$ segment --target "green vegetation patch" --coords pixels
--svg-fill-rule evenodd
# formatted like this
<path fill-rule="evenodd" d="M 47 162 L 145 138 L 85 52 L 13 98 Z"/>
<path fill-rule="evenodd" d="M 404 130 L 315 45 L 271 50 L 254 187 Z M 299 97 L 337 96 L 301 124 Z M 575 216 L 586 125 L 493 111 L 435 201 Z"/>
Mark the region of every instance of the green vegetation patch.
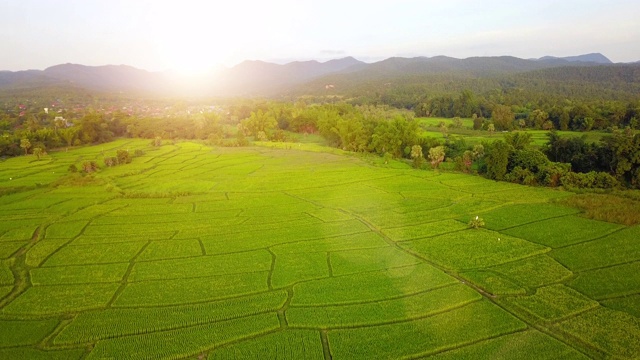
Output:
<path fill-rule="evenodd" d="M 126 243 L 146 241 L 167 240 L 171 238 L 177 232 L 174 230 L 165 230 L 162 231 L 144 234 L 105 234 L 90 236 L 82 235 L 73 240 L 72 244 L 76 245 L 111 244 Z"/>
<path fill-rule="evenodd" d="M 3 285 L 13 285 L 15 280 L 14 277 L 13 273 L 11 270 L 11 266 L 14 260 L 10 259 L 8 260 L 0 260 L 0 286 Z"/>
<path fill-rule="evenodd" d="M 441 360 L 473 360 L 481 358 L 484 359 L 527 359 L 531 358 L 539 360 L 554 360 L 558 359 L 577 360 L 585 360 L 589 358 L 576 350 L 553 338 L 535 330 L 528 330 L 530 331 L 519 332 L 502 336 L 460 348 L 447 351 L 430 356 L 426 359 Z"/>
<path fill-rule="evenodd" d="M 44 239 L 39 241 L 27 251 L 26 256 L 26 264 L 30 266 L 38 266 L 48 258 L 52 254 L 67 243 L 69 239 Z"/>
<path fill-rule="evenodd" d="M 56 286 L 34 286 L 29 288 L 15 300 L 2 309 L 2 314 L 13 315 L 45 315 L 58 314 L 93 309 L 105 306 L 113 296 L 120 284 L 106 283 L 108 284 L 54 285 Z"/>
<path fill-rule="evenodd" d="M 295 285 L 292 305 L 301 306 L 345 304 L 381 300 L 409 295 L 455 283 L 456 279 L 427 264 L 417 265 L 359 274 L 355 274 L 311 281 Z"/>
<path fill-rule="evenodd" d="M 620 229 L 620 225 L 613 224 L 584 218 L 577 216 L 567 216 L 565 217 L 555 218 L 525 225 L 509 229 L 501 232 L 506 234 L 525 239 L 536 243 L 554 248 L 556 247 L 570 245 L 576 243 L 585 241 L 603 236 L 613 231 Z"/>
<path fill-rule="evenodd" d="M 371 231 L 368 227 L 359 221 L 355 220 L 328 223 L 315 226 L 301 225 L 303 226 L 281 226 L 277 228 L 257 231 L 246 231 L 241 233 L 231 234 L 221 237 L 215 241 L 207 241 L 203 240 L 207 253 L 211 254 L 253 250 L 275 245 L 305 240 L 320 239 L 335 236 L 361 233 Z"/>
<path fill-rule="evenodd" d="M 79 360 L 85 353 L 85 349 L 54 350 L 40 350 L 29 347 L 20 347 L 14 348 L 0 349 L 0 359 L 18 359 L 41 360 Z"/>
<path fill-rule="evenodd" d="M 379 324 L 418 318 L 445 312 L 481 299 L 481 295 L 461 283 L 437 289 L 426 292 L 390 300 L 384 300 L 361 304 L 317 307 L 290 307 L 286 313 L 289 326 L 298 327 L 333 328 Z"/>
<path fill-rule="evenodd" d="M 470 269 L 486 267 L 520 259 L 547 252 L 548 248 L 519 239 L 492 231 L 481 229 L 471 229 L 426 239 L 400 243 L 402 247 L 410 250 L 432 261 L 450 269 Z"/>
<path fill-rule="evenodd" d="M 489 270 L 474 270 L 460 273 L 460 276 L 472 283 L 481 289 L 493 295 L 513 295 L 524 294 L 526 293 L 526 289 L 513 281 L 506 279 L 501 275 Z"/>
<path fill-rule="evenodd" d="M 271 247 L 274 252 L 278 254 L 312 252 L 325 252 L 360 249 L 365 249 L 383 247 L 388 247 L 389 245 L 379 234 L 369 231 L 355 234 L 331 237 L 321 239 L 296 242 L 278 245 Z"/>
<path fill-rule="evenodd" d="M 373 353 L 377 359 L 391 359 L 428 354 L 450 349 L 516 331 L 525 329 L 526 325 L 487 301 L 479 301 L 455 310 L 424 319 L 394 324 L 361 328 L 330 331 L 329 336 L 332 352 L 335 358 L 354 359 L 370 359 Z"/>
<path fill-rule="evenodd" d="M 209 354 L 208 359 L 216 360 L 247 359 L 294 359 L 304 360 L 323 359 L 323 348 L 319 332 L 307 330 L 285 330 L 252 339 L 220 348 Z"/>
<path fill-rule="evenodd" d="M 235 274 L 196 278 L 155 281 L 149 281 L 129 283 L 114 303 L 115 306 L 152 306 L 185 304 L 225 298 L 249 294 L 268 290 L 267 282 L 268 272 L 260 272 Z"/>
<path fill-rule="evenodd" d="M 189 305 L 153 308 L 119 308 L 85 312 L 78 315 L 73 320 L 54 340 L 55 344 L 85 343 L 97 340 L 126 335 L 131 335 L 178 328 L 209 323 L 243 317 L 256 314 L 275 311 L 283 306 L 287 298 L 287 294 L 284 290 L 245 297 L 193 305 Z"/>
<path fill-rule="evenodd" d="M 175 258 L 184 258 L 204 255 L 200 243 L 198 239 L 193 239 L 189 240 L 176 240 L 154 241 L 149 244 L 136 260 L 138 261 L 170 259 Z"/>
<path fill-rule="evenodd" d="M 484 219 L 487 229 L 500 230 L 556 217 L 579 213 L 579 210 L 562 206 L 544 203 L 535 203 L 533 204 L 518 204 L 503 206 L 497 209 L 492 210 L 479 214 Z M 522 194 L 520 194 L 520 200 L 522 200 Z"/>
<path fill-rule="evenodd" d="M 329 269 L 327 259 L 327 254 L 323 252 L 316 252 L 312 253 L 285 253 L 276 255 L 275 267 L 271 279 L 273 287 L 285 287 L 296 283 L 302 281 L 329 277 Z"/>
<path fill-rule="evenodd" d="M 523 286 L 529 288 L 534 288 L 549 284 L 560 282 L 571 277 L 573 273 L 550 257 L 545 254 L 542 254 L 516 261 L 492 267 L 488 269 L 502 275 L 506 278 L 510 279 Z"/>
<path fill-rule="evenodd" d="M 124 276 L 129 265 L 128 263 L 116 263 L 114 264 L 107 264 L 57 267 L 51 267 L 37 268 L 30 270 L 32 284 L 37 285 L 51 285 L 74 284 L 103 283 L 120 282 Z"/>
<path fill-rule="evenodd" d="M 580 271 L 640 260 L 640 226 L 627 228 L 600 239 L 555 250 L 550 254 L 574 271 Z"/>
<path fill-rule="evenodd" d="M 325 222 L 344 221 L 352 219 L 352 216 L 343 212 L 337 210 L 326 208 L 322 208 L 311 211 L 309 211 L 306 213 Z"/>
<path fill-rule="evenodd" d="M 609 308 L 614 310 L 623 311 L 639 318 L 640 318 L 640 294 L 636 294 L 618 298 L 601 301 L 601 304 Z"/>
<path fill-rule="evenodd" d="M 177 259 L 163 260 L 148 262 L 139 262 L 135 264 L 130 276 L 130 281 L 158 280 L 184 278 L 205 277 L 209 276 L 240 273 L 266 271 L 270 270 L 272 263 L 272 258 L 268 251 L 264 250 L 256 250 L 258 251 L 211 256 L 201 256 L 183 259 Z"/>
<path fill-rule="evenodd" d="M 584 294 L 594 299 L 599 300 L 637 293 L 640 292 L 640 278 L 638 275 L 640 272 L 640 261 L 638 262 L 584 272 L 580 273 L 577 278 L 570 282 L 569 285 Z"/>
<path fill-rule="evenodd" d="M 330 260 L 334 276 L 343 275 L 394 268 L 417 264 L 421 263 L 421 260 L 395 247 L 380 247 L 380 248 L 349 250 L 330 253 Z"/>
<path fill-rule="evenodd" d="M 5 231 L 0 237 L 0 242 L 11 241 L 24 241 L 31 240 L 40 224 L 29 223 L 22 226 L 18 228 L 13 228 Z M 15 221 L 11 221 L 11 223 L 15 223 Z"/>
<path fill-rule="evenodd" d="M 45 262 L 44 266 L 84 265 L 87 264 L 98 264 L 122 262 L 129 262 L 141 249 L 147 242 L 131 242 L 115 244 L 72 245 L 66 246 L 62 248 L 54 254 Z"/>
<path fill-rule="evenodd" d="M 468 228 L 467 224 L 451 219 L 441 221 L 434 222 L 399 228 L 394 228 L 384 229 L 381 231 L 395 241 L 401 241 L 436 236 Z"/>
<path fill-rule="evenodd" d="M 627 358 L 636 358 L 640 357 L 640 319 L 624 312 L 616 311 L 601 307 L 569 319 L 557 325 L 557 328 L 567 332 L 592 345 L 612 355 Z"/>
<path fill-rule="evenodd" d="M 546 322 L 555 322 L 596 307 L 599 306 L 599 303 L 586 297 L 574 290 L 564 285 L 558 284 L 539 288 L 534 295 L 521 297 L 505 298 L 506 302 Z"/>
<path fill-rule="evenodd" d="M 28 321 L 0 320 L 0 347 L 8 347 L 29 345 L 33 345 L 38 343 L 54 330 L 59 321 L 55 319 L 48 319 L 50 320 Z"/>
<path fill-rule="evenodd" d="M 7 295 L 13 290 L 13 286 L 0 286 L 0 299 L 1 299 Z"/>
<path fill-rule="evenodd" d="M 86 226 L 87 226 L 88 222 L 79 220 L 80 221 L 75 221 L 57 222 L 48 226 L 45 233 L 45 237 L 49 239 L 58 238 L 64 238 L 68 239 L 73 238 L 79 235 Z"/>
<path fill-rule="evenodd" d="M 126 205 L 113 204 L 109 205 L 97 204 L 98 205 L 93 205 L 80 210 L 72 214 L 65 217 L 64 220 L 66 221 L 91 220 L 99 217 Z"/>
<path fill-rule="evenodd" d="M 264 314 L 249 317 L 173 330 L 118 338 L 99 341 L 89 355 L 88 359 L 120 358 L 155 359 L 181 358 L 196 355 L 205 351 L 223 344 L 269 332 L 281 327 L 276 314 Z"/>
<path fill-rule="evenodd" d="M 0 259 L 4 259 L 8 258 L 18 251 L 21 247 L 25 245 L 26 243 L 22 241 L 18 242 L 1 242 L 0 245 Z"/>

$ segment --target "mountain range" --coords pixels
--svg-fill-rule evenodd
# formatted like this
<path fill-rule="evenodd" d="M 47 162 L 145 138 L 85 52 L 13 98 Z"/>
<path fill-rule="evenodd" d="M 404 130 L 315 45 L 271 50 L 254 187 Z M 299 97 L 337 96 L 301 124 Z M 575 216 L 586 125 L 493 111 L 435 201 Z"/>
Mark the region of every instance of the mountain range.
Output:
<path fill-rule="evenodd" d="M 510 56 L 492 57 L 473 57 L 462 59 L 443 56 L 406 58 L 395 57 L 372 63 L 365 63 L 350 57 L 323 62 L 313 61 L 299 61 L 282 65 L 260 61 L 245 61 L 231 68 L 187 80 L 168 72 L 151 72 L 124 65 L 88 66 L 73 64 L 63 64 L 50 67 L 44 70 L 11 71 L 0 71 L 0 91 L 5 91 L 53 86 L 66 86 L 99 92 L 119 92 L 160 96 L 266 96 L 294 92 L 299 93 L 310 87 L 330 87 L 337 81 L 355 83 L 413 75 L 425 76 L 449 74 L 466 78 L 493 77 L 563 67 L 581 67 L 590 68 L 624 66 L 620 64 L 614 64 L 602 54 L 597 53 L 562 58 L 547 56 L 537 59 L 522 59 Z"/>

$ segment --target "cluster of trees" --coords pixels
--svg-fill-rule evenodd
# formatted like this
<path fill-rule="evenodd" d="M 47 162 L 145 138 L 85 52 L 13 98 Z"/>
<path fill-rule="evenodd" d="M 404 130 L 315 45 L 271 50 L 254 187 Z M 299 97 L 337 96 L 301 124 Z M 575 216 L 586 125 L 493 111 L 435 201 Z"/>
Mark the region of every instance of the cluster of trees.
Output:
<path fill-rule="evenodd" d="M 612 130 L 629 127 L 633 129 L 640 129 L 640 101 L 619 101 L 615 100 L 605 101 L 569 101 L 565 99 L 549 99 L 536 102 L 527 101 L 522 103 L 519 99 L 512 99 L 502 94 L 491 94 L 487 97 L 476 95 L 469 90 L 464 90 L 457 95 L 445 95 L 424 99 L 413 108 L 416 116 L 457 117 L 464 117 L 491 118 L 497 130 L 510 130 L 518 128 L 570 130 L 575 131 L 606 130 Z"/>
<path fill-rule="evenodd" d="M 624 186 L 640 188 L 640 134 L 629 131 L 617 131 L 603 139 L 599 144 L 589 144 L 582 138 L 559 137 L 555 132 L 550 132 L 548 144 L 541 150 L 532 147 L 530 134 L 523 132 L 507 133 L 503 139 L 485 145 L 485 154 L 478 162 L 479 171 L 491 179 L 514 182 L 529 185 L 539 185 L 555 187 L 561 185 L 572 188 L 613 188 Z"/>

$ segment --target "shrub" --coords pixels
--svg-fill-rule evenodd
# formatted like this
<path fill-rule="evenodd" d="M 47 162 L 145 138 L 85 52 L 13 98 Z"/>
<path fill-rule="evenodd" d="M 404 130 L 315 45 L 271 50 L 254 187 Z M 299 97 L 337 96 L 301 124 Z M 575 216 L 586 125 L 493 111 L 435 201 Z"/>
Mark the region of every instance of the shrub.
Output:
<path fill-rule="evenodd" d="M 591 188 L 610 189 L 618 187 L 620 184 L 616 178 L 607 173 L 592 171 L 588 173 L 581 173 L 569 172 L 562 176 L 561 181 L 562 185 L 569 188 Z"/>
<path fill-rule="evenodd" d="M 78 169 L 76 165 L 75 164 L 71 164 L 70 166 L 69 164 L 68 171 L 72 173 L 77 173 L 78 171 Z"/>
<path fill-rule="evenodd" d="M 477 217 L 471 219 L 468 225 L 469 225 L 470 228 L 477 229 L 481 228 L 485 226 L 484 220 L 478 216 L 475 216 Z"/>

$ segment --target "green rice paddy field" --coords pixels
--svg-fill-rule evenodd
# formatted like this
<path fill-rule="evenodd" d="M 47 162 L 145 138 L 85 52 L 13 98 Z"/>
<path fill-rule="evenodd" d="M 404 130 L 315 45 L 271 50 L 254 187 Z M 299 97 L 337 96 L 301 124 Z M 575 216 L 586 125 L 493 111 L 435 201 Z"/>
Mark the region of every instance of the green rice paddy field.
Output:
<path fill-rule="evenodd" d="M 557 205 L 557 200 L 573 195 L 568 192 L 500 183 L 464 174 L 414 170 L 400 163 L 384 165 L 375 159 L 343 154 L 314 145 L 286 144 L 246 148 L 213 148 L 186 142 L 152 148 L 146 140 L 120 140 L 112 143 L 54 153 L 37 162 L 33 156 L 8 159 L 0 163 L 0 270 L 0 359 L 245 359 L 385 359 L 406 358 L 461 359 L 595 359 L 640 358 L 640 228 L 585 219 L 577 209 Z M 93 177 L 69 176 L 68 165 L 115 155 L 116 149 L 145 150 L 129 164 L 103 169 Z M 486 228 L 469 230 L 467 224 L 475 215 L 484 218 Z"/>

